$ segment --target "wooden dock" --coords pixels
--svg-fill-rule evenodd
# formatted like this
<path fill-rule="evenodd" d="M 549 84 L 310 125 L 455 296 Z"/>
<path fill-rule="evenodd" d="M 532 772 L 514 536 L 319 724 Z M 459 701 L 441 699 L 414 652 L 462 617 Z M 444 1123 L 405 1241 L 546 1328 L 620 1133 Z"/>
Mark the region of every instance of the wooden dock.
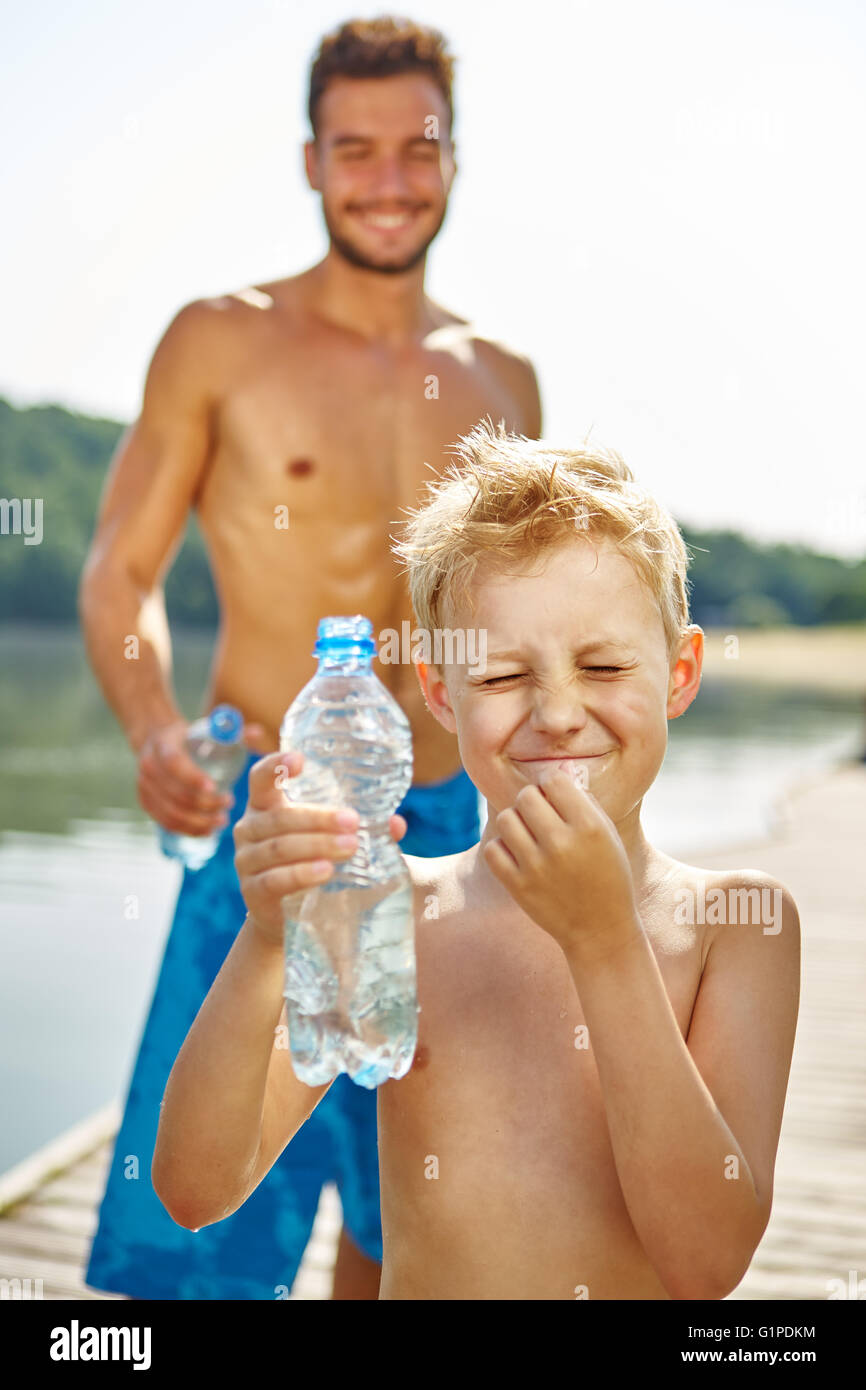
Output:
<path fill-rule="evenodd" d="M 74 1128 L 0 1178 L 0 1298 L 39 1297 L 46 1299 L 125 1299 L 124 1295 L 95 1291 L 83 1283 L 120 1117 L 119 1106 L 111 1105 Z M 331 1183 L 323 1188 L 314 1229 L 290 1295 L 291 1299 L 329 1300 L 342 1215 L 337 1190 Z"/>
<path fill-rule="evenodd" d="M 800 1012 L 777 1160 L 773 1209 L 768 1227 L 744 1279 L 731 1299 L 822 1299 L 850 1296 L 861 1279 L 860 1298 L 866 1297 L 866 923 L 866 764 L 853 764 L 803 783 L 777 807 L 779 823 L 773 840 L 739 850 L 694 856 L 706 868 L 742 867 L 766 870 L 790 888 L 799 908 L 802 940 L 802 980 Z"/>
<path fill-rule="evenodd" d="M 823 1299 L 838 1296 L 866 1295 L 866 982 L 866 855 L 862 846 L 866 821 L 866 766 L 853 765 L 803 784 L 779 807 L 779 824 L 774 840 L 737 850 L 690 856 L 703 867 L 752 867 L 772 873 L 791 889 L 800 910 L 803 939 L 803 983 L 799 1024 L 778 1158 L 772 1218 L 747 1274 L 731 1299 Z M 109 1106 L 0 1178 L 0 1298 L 84 1299 L 122 1297 L 86 1289 L 83 1278 L 119 1119 L 117 1107 Z M 314 1231 L 291 1294 L 296 1299 L 328 1299 L 341 1216 L 336 1189 L 324 1188 Z"/>

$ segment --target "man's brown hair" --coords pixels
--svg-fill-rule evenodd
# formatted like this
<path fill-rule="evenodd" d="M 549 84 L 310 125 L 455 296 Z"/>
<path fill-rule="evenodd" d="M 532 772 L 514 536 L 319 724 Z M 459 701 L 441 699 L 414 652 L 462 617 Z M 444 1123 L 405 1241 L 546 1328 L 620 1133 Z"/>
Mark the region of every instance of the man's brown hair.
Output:
<path fill-rule="evenodd" d="M 380 78 L 411 72 L 426 73 L 433 79 L 445 98 L 450 126 L 453 122 L 452 84 L 454 59 L 443 36 L 438 30 L 417 24 L 409 19 L 384 16 L 368 20 L 361 19 L 348 21 L 322 40 L 311 68 L 308 105 L 308 113 L 314 136 L 318 135 L 316 122 L 318 106 L 327 84 L 335 78 Z"/>

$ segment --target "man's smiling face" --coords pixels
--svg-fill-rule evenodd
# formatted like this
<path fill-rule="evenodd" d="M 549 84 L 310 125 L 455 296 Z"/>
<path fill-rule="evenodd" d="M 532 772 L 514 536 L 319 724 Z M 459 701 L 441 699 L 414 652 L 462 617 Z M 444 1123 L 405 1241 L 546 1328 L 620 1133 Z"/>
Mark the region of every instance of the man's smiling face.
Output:
<path fill-rule="evenodd" d="M 623 820 L 636 807 L 658 773 L 666 751 L 667 719 L 681 713 L 698 690 L 700 660 L 692 683 L 682 663 L 668 660 L 663 623 L 657 602 L 625 556 L 608 540 L 576 536 L 543 553 L 529 573 L 497 573 L 480 568 L 473 585 L 473 613 L 449 612 L 449 625 L 487 629 L 487 665 L 482 675 L 470 666 L 448 666 L 443 683 L 431 670 L 427 702 L 443 723 L 457 732 L 462 760 L 469 776 L 488 801 L 491 815 L 509 807 L 526 783 L 540 784 L 558 766 L 585 784 L 615 823 Z"/>
<path fill-rule="evenodd" d="M 365 269 L 394 274 L 409 270 L 421 260 L 444 220 L 448 195 L 455 170 L 446 101 L 433 80 L 423 73 L 411 73 L 383 78 L 338 78 L 329 83 L 320 101 L 316 141 L 306 146 L 307 173 L 311 186 L 322 193 L 324 216 L 333 247 L 351 263 Z"/>

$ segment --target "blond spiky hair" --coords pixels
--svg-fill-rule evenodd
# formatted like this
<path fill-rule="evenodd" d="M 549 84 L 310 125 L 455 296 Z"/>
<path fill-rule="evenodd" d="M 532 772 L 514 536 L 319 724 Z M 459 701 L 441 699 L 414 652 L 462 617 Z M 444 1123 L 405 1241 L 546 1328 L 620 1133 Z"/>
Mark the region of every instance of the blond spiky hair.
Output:
<path fill-rule="evenodd" d="M 601 447 L 565 449 L 509 433 L 485 419 L 459 440 L 452 451 L 458 461 L 449 465 L 442 476 L 427 484 L 429 499 L 419 508 L 406 510 L 405 536 L 391 547 L 406 565 L 411 601 L 420 627 L 432 633 L 447 626 L 442 622 L 446 600 L 456 607 L 462 600 L 472 607 L 471 582 L 480 562 L 508 569 L 535 557 L 577 531 L 592 541 L 609 536 L 657 598 L 671 659 L 689 625 L 687 584 L 688 553 L 675 520 L 653 497 L 635 483 L 631 471 L 615 451 Z"/>

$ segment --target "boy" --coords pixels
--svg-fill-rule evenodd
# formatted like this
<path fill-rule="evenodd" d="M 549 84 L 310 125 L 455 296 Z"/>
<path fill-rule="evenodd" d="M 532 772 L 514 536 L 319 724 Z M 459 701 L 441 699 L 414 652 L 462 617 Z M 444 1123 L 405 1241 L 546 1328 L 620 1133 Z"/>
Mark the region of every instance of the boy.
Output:
<path fill-rule="evenodd" d="M 384 1299 L 721 1299 L 739 1284 L 770 1216 L 774 1165 L 795 1031 L 799 986 L 799 922 L 790 893 L 764 874 L 704 872 L 653 849 L 640 828 L 640 806 L 663 761 L 668 719 L 681 716 L 700 688 L 703 633 L 688 620 L 685 547 L 675 524 L 610 451 L 564 451 L 479 426 L 460 443 L 462 465 L 435 482 L 397 551 L 407 561 L 413 605 L 422 631 L 475 627 L 486 639 L 486 666 L 417 664 L 425 700 L 436 719 L 458 736 L 463 765 L 489 805 L 481 843 L 459 854 L 429 861 L 407 857 L 415 891 L 420 1041 L 410 1074 L 379 1089 Z M 323 879 L 356 848 L 346 808 L 288 807 L 278 785 L 277 767 L 300 770 L 299 754 L 263 758 L 252 771 L 249 809 L 236 829 L 236 865 L 249 915 L 180 1052 L 166 1089 L 153 1168 L 154 1187 L 176 1222 L 194 1228 L 218 1221 L 244 1203 L 328 1089 L 300 1083 L 273 1035 L 282 1017 L 281 897 Z M 773 900 L 772 919 L 742 921 L 742 905 Z"/>

